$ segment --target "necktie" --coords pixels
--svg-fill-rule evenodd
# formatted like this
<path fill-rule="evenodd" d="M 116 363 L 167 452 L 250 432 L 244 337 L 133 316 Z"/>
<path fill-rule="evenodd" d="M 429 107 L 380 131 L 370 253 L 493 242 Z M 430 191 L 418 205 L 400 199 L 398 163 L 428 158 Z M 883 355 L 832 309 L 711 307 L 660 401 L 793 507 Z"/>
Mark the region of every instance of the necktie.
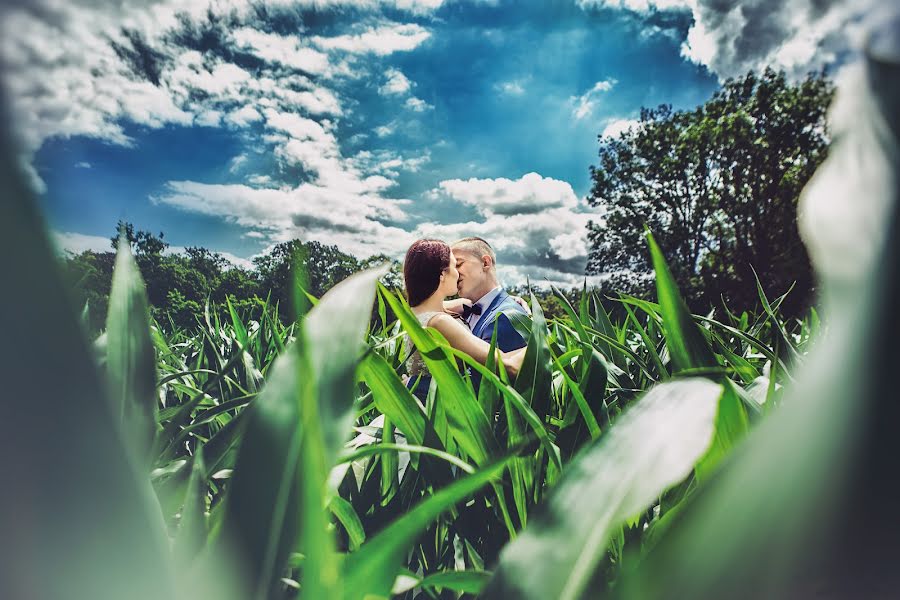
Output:
<path fill-rule="evenodd" d="M 471 306 L 463 305 L 463 318 L 467 319 L 473 314 L 478 315 L 482 315 L 482 308 L 479 304 L 475 304 Z"/>

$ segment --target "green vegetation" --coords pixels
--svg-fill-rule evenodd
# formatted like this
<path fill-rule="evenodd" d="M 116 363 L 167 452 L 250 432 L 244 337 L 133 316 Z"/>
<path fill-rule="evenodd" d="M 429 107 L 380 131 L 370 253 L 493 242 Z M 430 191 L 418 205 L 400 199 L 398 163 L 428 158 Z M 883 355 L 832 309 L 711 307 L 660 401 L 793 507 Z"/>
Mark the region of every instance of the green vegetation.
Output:
<path fill-rule="evenodd" d="M 604 209 L 602 221 L 590 224 L 591 252 L 587 270 L 592 273 L 618 273 L 613 289 L 638 294 L 653 269 L 642 240 L 645 226 L 658 233 L 660 245 L 672 263 L 674 275 L 695 311 L 706 312 L 712 305 L 721 309 L 723 299 L 730 308 L 758 309 L 753 268 L 767 288 L 780 295 L 796 284 L 784 307 L 789 315 L 803 314 L 813 300 L 814 281 L 808 255 L 797 230 L 797 202 L 801 191 L 826 155 L 829 138 L 824 116 L 834 94 L 834 84 L 822 73 L 814 73 L 798 83 L 790 83 L 783 72 L 767 71 L 728 81 L 704 104 L 692 110 L 674 111 L 668 105 L 642 110 L 639 125 L 611 138 L 600 138 L 599 164 L 591 169 L 593 187 L 588 201 Z"/>
<path fill-rule="evenodd" d="M 252 269 L 246 269 L 232 264 L 222 255 L 201 247 L 187 247 L 183 253 L 170 253 L 162 232 L 157 235 L 147 231 L 135 229 L 133 224 L 121 221 L 117 228 L 123 230 L 145 283 L 153 317 L 167 330 L 178 329 L 194 330 L 203 321 L 207 302 L 211 303 L 221 318 L 227 317 L 226 299 L 241 312 L 260 318 L 265 306 L 274 306 L 283 320 L 289 320 L 292 308 L 291 275 L 296 265 L 303 265 L 307 276 L 307 290 L 317 297 L 353 273 L 383 263 L 391 264 L 391 270 L 383 277 L 386 284 L 397 290 L 401 282 L 399 264 L 386 256 L 378 255 L 361 260 L 338 249 L 315 241 L 304 243 L 298 240 L 278 244 L 269 252 L 254 259 Z M 64 270 L 74 291 L 76 305 L 80 308 L 86 306 L 87 323 L 91 331 L 100 331 L 105 323 L 118 238 L 118 234 L 111 239 L 112 252 L 89 251 L 63 257 Z"/>
<path fill-rule="evenodd" d="M 872 240 L 852 276 L 837 269 L 826 290 L 824 327 L 814 309 L 803 319 L 781 317 L 787 296 L 769 298 L 755 281 L 761 312 L 691 314 L 661 248 L 648 233 L 645 240 L 655 276 L 655 300 L 620 295 L 609 312 L 596 292 L 584 290 L 575 303 L 556 292 L 562 315 L 548 317 L 532 295 L 533 320 L 517 322 L 529 336 L 527 357 L 515 382 L 497 365 L 481 366 L 448 346 L 435 331 L 421 328 L 402 298 L 380 283 L 388 267 L 368 269 L 344 279 L 319 298 L 307 292 L 312 277 L 296 271 L 287 320 L 273 301 L 243 312 L 226 298 L 221 310 L 204 309 L 200 330 L 168 329 L 153 319 L 132 244 L 119 242 L 103 333 L 95 339 L 80 325 L 39 218 L 10 160 L 0 160 L 0 254 L 6 279 L 22 283 L 21 293 L 0 296 L 9 351 L 0 362 L 8 408 L 3 435 L 10 479 L 2 497 L 3 589 L 7 597 L 138 598 L 456 598 L 465 593 L 490 598 L 640 598 L 805 597 L 825 588 L 844 596 L 890 597 L 898 544 L 893 513 L 897 404 L 890 392 L 897 361 L 897 310 L 896 134 L 864 137 L 897 122 L 896 102 L 883 102 L 861 129 L 863 137 L 840 137 L 817 192 L 847 180 L 879 194 L 890 224 L 882 244 Z M 420 349 L 436 383 L 423 405 L 402 384 L 406 335 Z M 825 241 L 814 258 L 827 265 L 847 248 Z M 840 167 L 860 154 L 873 170 L 849 175 Z M 896 81 L 897 67 L 873 74 L 873 89 L 897 90 L 875 82 Z M 484 375 L 476 394 L 462 364 Z"/>
<path fill-rule="evenodd" d="M 615 586 L 634 551 L 659 537 L 669 521 L 754 423 L 780 403 L 781 387 L 812 337 L 815 320 L 783 322 L 777 314 L 784 297 L 765 302 L 771 312 L 714 319 L 689 314 L 652 238 L 659 302 L 621 297 L 623 319 L 612 321 L 596 293 L 585 290 L 574 306 L 557 291 L 564 316 L 547 320 L 533 296 L 528 359 L 512 385 L 503 372 L 479 366 L 418 325 L 402 298 L 377 282 L 388 267 L 357 273 L 333 288 L 308 311 L 284 325 L 273 303 L 261 305 L 258 318 L 247 317 L 226 300 L 227 319 L 207 309 L 199 331 L 167 330 L 151 319 L 131 244 L 119 244 L 105 333 L 96 341 L 116 429 L 136 479 L 151 482 L 154 494 L 145 498 L 144 527 L 160 527 L 153 538 L 170 537 L 173 552 L 159 548 L 177 585 L 238 597 L 386 597 L 390 593 L 439 595 L 482 590 L 503 598 L 512 582 L 523 581 L 532 559 L 528 540 L 538 535 L 537 545 L 563 535 L 573 556 L 559 555 L 564 587 L 550 577 L 534 588 L 534 597 L 578 596 L 588 585 Z M 405 333 L 422 349 L 437 385 L 423 406 L 402 385 Z M 577 496 L 600 529 L 585 530 L 566 515 L 577 508 L 567 490 L 579 488 L 591 480 L 591 493 Z M 458 363 L 483 371 L 484 383 L 476 396 Z M 545 533 L 539 533 L 556 521 L 575 527 Z M 346 447 L 354 425 L 362 436 Z M 383 417 L 383 428 L 369 427 L 375 417 Z M 593 476 L 611 467 L 611 478 Z M 123 474 L 120 484 L 137 485 Z M 659 453 L 673 457 L 660 465 Z"/>

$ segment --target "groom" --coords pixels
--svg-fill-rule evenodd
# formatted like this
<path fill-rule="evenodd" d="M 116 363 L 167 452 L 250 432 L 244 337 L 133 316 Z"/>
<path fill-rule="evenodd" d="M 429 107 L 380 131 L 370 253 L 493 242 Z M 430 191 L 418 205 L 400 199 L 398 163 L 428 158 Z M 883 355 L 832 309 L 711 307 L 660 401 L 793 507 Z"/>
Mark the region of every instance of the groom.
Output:
<path fill-rule="evenodd" d="M 471 308 L 465 307 L 464 318 L 474 334 L 490 344 L 495 324 L 497 328 L 497 347 L 502 351 L 506 352 L 526 346 L 526 341 L 513 326 L 505 312 L 518 312 L 528 315 L 527 311 L 510 297 L 499 284 L 497 277 L 495 252 L 484 239 L 476 237 L 469 237 L 454 242 L 451 247 L 457 260 L 457 268 L 459 272 L 458 295 L 473 302 Z"/>

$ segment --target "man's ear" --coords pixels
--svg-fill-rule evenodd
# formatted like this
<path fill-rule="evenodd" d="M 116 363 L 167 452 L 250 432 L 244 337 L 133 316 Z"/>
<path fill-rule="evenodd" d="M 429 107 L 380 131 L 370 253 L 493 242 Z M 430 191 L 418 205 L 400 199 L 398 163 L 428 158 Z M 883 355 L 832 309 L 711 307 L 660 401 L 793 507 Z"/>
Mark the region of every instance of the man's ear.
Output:
<path fill-rule="evenodd" d="M 487 255 L 483 255 L 485 256 L 482 256 L 482 265 L 484 269 L 488 269 L 492 267 L 493 263 L 491 257 Z"/>

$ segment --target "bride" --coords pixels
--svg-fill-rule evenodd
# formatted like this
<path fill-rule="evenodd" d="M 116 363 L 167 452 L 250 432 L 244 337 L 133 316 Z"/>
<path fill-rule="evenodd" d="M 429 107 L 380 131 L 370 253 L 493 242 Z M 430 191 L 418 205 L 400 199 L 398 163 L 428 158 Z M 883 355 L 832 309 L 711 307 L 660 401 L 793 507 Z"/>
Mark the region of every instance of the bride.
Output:
<path fill-rule="evenodd" d="M 449 311 L 449 303 L 445 305 L 446 298 L 457 294 L 457 284 L 459 276 L 456 266 L 456 258 L 448 244 L 440 240 L 420 239 L 412 244 L 406 254 L 403 271 L 405 286 L 409 305 L 423 327 L 431 327 L 439 331 L 451 346 L 469 355 L 482 364 L 486 363 L 490 350 L 490 345 L 472 333 L 466 325 Z M 416 385 L 413 393 L 422 400 L 427 393 L 431 378 L 419 352 L 415 350 L 408 360 L 407 367 L 409 377 L 408 386 Z M 508 352 L 496 351 L 496 358 L 502 361 L 508 373 L 515 376 L 521 367 L 526 348 Z"/>

